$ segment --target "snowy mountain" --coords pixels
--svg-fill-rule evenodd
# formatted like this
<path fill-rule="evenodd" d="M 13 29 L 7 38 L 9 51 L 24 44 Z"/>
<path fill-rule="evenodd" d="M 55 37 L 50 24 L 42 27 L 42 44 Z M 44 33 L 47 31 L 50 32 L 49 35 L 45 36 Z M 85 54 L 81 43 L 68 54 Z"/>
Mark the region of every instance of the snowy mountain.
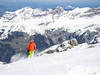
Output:
<path fill-rule="evenodd" d="M 95 9 L 89 8 L 77 8 L 71 11 L 63 11 L 65 10 L 61 7 L 57 7 L 55 10 L 49 9 L 45 11 L 44 11 L 41 9 L 33 9 L 29 7 L 25 7 L 25 8 L 20 9 L 14 12 L 5 12 L 3 16 L 1 17 L 0 22 L 0 28 L 1 36 L 0 38 L 3 39 L 7 38 L 9 33 L 14 32 L 16 31 L 21 32 L 19 31 L 27 33 L 31 35 L 32 35 L 36 34 L 34 33 L 45 34 L 46 29 L 47 30 L 55 30 L 53 31 L 63 28 L 63 30 L 67 30 L 69 32 L 76 32 L 80 34 L 81 34 L 88 30 L 91 32 L 93 31 L 97 31 L 96 28 L 100 27 L 99 25 L 100 23 L 99 21 L 100 17 L 100 8 L 93 8 Z"/>
<path fill-rule="evenodd" d="M 11 57 L 17 53 L 21 53 L 25 54 L 27 49 L 26 48 L 28 44 L 31 39 L 34 39 L 37 45 L 37 50 L 38 48 L 39 52 L 51 46 L 64 42 L 65 40 L 69 40 L 73 38 L 75 38 L 78 42 L 80 44 L 84 43 L 93 44 L 98 43 L 97 38 L 100 37 L 100 8 L 76 8 L 70 11 L 67 11 L 62 8 L 63 7 L 58 7 L 53 10 L 48 8 L 47 10 L 43 11 L 43 10 L 39 8 L 35 9 L 33 9 L 29 7 L 26 7 L 21 9 L 14 11 L 16 12 L 8 12 L 8 11 L 4 13 L 2 17 L 0 19 L 0 56 L 0 61 L 9 62 L 10 62 Z"/>
<path fill-rule="evenodd" d="M 46 9 L 48 10 L 44 11 L 41 9 L 33 9 L 29 7 L 25 7 L 14 12 L 5 12 L 4 14 L 0 19 L 0 62 L 1 60 L 0 64 L 0 75 L 33 75 L 31 74 L 38 75 L 100 75 L 100 50 L 99 52 L 100 46 L 100 8 L 76 8 L 70 11 L 65 11 L 62 7 L 58 7 L 55 9 Z M 38 56 L 35 56 L 29 59 L 25 58 L 27 49 L 26 48 L 28 44 L 31 39 L 34 39 L 36 43 L 38 51 L 39 51 Z M 10 61 L 10 64 L 6 64 L 5 62 L 9 63 Z"/>

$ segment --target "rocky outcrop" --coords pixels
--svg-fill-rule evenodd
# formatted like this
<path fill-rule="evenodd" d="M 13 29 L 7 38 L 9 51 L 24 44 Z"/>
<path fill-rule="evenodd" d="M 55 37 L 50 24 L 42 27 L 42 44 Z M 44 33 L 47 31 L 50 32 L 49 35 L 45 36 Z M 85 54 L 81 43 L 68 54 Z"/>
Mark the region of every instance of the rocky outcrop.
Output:
<path fill-rule="evenodd" d="M 47 54 L 51 54 L 57 51 L 55 50 L 51 50 L 44 52 Z"/>
<path fill-rule="evenodd" d="M 76 39 L 73 39 L 66 41 L 61 44 L 59 44 L 61 45 L 56 48 L 56 52 L 60 52 L 67 51 L 69 49 L 73 48 L 73 47 L 78 45 L 78 41 Z"/>
<path fill-rule="evenodd" d="M 60 52 L 67 51 L 69 49 L 73 48 L 73 47 L 78 45 L 78 41 L 76 39 L 72 39 L 67 41 L 66 41 L 62 43 L 56 47 L 55 48 L 55 49 L 50 48 L 45 51 L 44 50 L 41 54 L 40 52 L 40 55 L 47 54 L 51 54 L 55 52 Z"/>
<path fill-rule="evenodd" d="M 8 63 L 5 62 L 0 62 L 1 65 L 6 64 Z"/>
<path fill-rule="evenodd" d="M 72 39 L 67 42 L 73 47 L 78 45 L 78 41 L 76 39 Z"/>

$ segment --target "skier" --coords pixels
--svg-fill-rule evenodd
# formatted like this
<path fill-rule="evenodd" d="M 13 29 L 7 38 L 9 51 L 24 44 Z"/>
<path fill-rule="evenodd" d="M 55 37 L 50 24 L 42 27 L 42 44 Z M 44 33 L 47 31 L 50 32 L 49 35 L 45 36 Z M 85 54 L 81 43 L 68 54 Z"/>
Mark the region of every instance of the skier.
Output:
<path fill-rule="evenodd" d="M 28 58 L 32 58 L 30 57 L 34 56 L 34 52 L 36 51 L 36 45 L 34 41 L 35 40 L 31 40 L 31 41 L 27 47 L 29 54 Z"/>

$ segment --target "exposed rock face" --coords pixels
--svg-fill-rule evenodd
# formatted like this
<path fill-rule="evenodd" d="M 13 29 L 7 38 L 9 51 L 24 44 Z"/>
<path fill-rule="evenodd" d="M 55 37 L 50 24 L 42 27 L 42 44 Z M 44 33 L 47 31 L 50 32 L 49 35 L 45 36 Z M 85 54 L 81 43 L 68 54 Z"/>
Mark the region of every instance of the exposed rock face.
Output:
<path fill-rule="evenodd" d="M 52 49 L 52 48 L 47 50 L 42 53 L 40 53 L 40 55 L 47 54 L 51 54 L 55 52 L 60 52 L 67 51 L 69 49 L 73 48 L 73 47 L 78 45 L 78 41 L 76 39 L 72 39 L 67 41 L 66 41 L 62 43 L 54 49 Z"/>
<path fill-rule="evenodd" d="M 56 50 L 58 52 L 67 51 L 69 49 L 73 48 L 73 47 L 78 45 L 78 41 L 76 39 L 72 39 L 67 41 L 66 41 L 61 44 L 59 44 L 61 45 L 57 47 Z"/>
<path fill-rule="evenodd" d="M 45 54 L 51 54 L 57 51 L 55 50 L 48 50 L 50 51 L 46 51 Z"/>
<path fill-rule="evenodd" d="M 93 40 L 91 40 L 89 44 L 95 44 L 100 42 L 99 38 L 100 40 L 100 36 L 95 36 Z"/>
<path fill-rule="evenodd" d="M 79 44 L 77 39 L 73 38 L 75 39 L 68 40 L 63 42 L 58 46 L 54 49 L 51 48 L 41 53 L 40 54 L 40 55 L 47 54 L 51 54 L 55 52 L 60 52 L 67 51 L 69 49 L 73 48 L 73 47 L 78 45 Z M 100 36 L 97 36 L 89 43 L 94 44 L 98 42 L 100 42 Z M 90 48 L 95 47 L 91 45 L 87 48 Z"/>
<path fill-rule="evenodd" d="M 0 64 L 4 65 L 2 64 L 8 64 L 5 62 L 0 62 Z"/>
<path fill-rule="evenodd" d="M 95 36 L 100 34 L 97 32 L 93 32 L 87 31 L 80 35 L 79 35 L 75 33 L 70 33 L 66 31 L 60 30 L 61 29 L 54 31 L 46 31 L 45 35 L 37 34 L 30 36 L 26 33 L 22 32 L 14 32 L 8 35 L 8 38 L 1 40 L 0 41 L 0 61 L 6 62 L 10 62 L 11 57 L 17 53 L 20 53 L 27 54 L 27 46 L 30 41 L 30 40 L 34 39 L 37 46 L 37 48 L 39 51 L 40 52 L 46 49 L 46 48 L 50 48 L 49 47 L 54 45 L 62 43 L 61 45 L 60 46 L 56 51 L 63 51 L 63 50 L 66 51 L 71 48 L 79 44 L 84 43 L 85 43 L 85 42 L 90 44 L 93 43 L 97 43 L 98 41 L 96 42 Z M 71 41 L 67 41 L 67 43 L 68 44 L 64 44 L 62 42 L 66 41 L 66 40 L 70 40 Z M 55 51 L 49 50 L 51 51 L 47 52 L 48 53 L 54 53 Z M 71 38 L 76 38 L 74 39 Z M 71 40 L 69 39 L 73 39 Z M 65 46 L 66 45 L 68 46 Z"/>
<path fill-rule="evenodd" d="M 78 41 L 75 39 L 71 39 L 71 41 L 70 39 L 68 43 L 73 47 L 78 45 Z"/>
<path fill-rule="evenodd" d="M 0 40 L 0 61 L 6 62 L 9 63 L 12 56 L 16 54 L 16 53 L 20 53 L 21 52 L 25 54 L 27 49 L 26 48 L 28 44 L 29 40 L 28 35 L 24 33 L 19 32 L 15 32 L 13 33 L 11 34 L 13 35 L 8 35 L 10 36 L 6 39 Z"/>

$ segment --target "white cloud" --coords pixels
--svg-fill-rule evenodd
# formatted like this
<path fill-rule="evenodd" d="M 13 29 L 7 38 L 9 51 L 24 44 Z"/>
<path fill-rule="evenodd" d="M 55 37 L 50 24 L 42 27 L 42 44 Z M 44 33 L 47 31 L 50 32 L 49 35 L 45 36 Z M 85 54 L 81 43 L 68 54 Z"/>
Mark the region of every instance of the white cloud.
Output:
<path fill-rule="evenodd" d="M 74 9 L 74 7 L 70 5 L 68 6 L 66 6 L 65 9 Z"/>

